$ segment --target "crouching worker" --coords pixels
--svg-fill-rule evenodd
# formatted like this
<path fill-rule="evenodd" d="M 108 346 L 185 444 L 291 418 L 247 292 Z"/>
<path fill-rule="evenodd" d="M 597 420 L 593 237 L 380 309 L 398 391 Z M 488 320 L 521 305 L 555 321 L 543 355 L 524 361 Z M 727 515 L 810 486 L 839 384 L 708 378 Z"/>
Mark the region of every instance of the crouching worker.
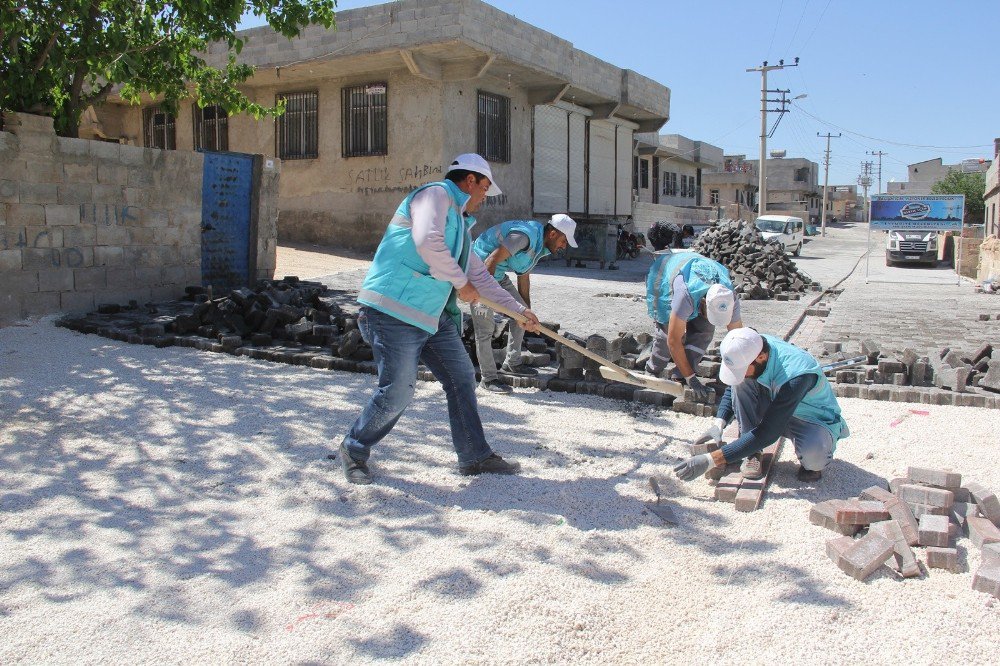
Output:
<path fill-rule="evenodd" d="M 715 451 L 687 459 L 673 468 L 680 480 L 689 481 L 713 468 L 744 459 L 741 471 L 746 479 L 760 479 L 763 475 L 760 452 L 783 435 L 791 440 L 800 464 L 797 477 L 802 482 L 816 482 L 832 457 L 838 441 L 850 435 L 834 393 L 816 360 L 807 352 L 777 338 L 760 334 L 747 327 L 728 332 L 722 343 L 720 380 L 728 385 L 712 426 L 695 443 L 721 442 L 722 432 L 734 415 L 739 425 L 739 438 Z"/>
<path fill-rule="evenodd" d="M 485 266 L 506 292 L 523 306 L 530 308 L 530 274 L 541 258 L 569 247 L 577 247 L 574 235 L 576 224 L 567 214 L 555 214 L 544 227 L 540 222 L 516 220 L 506 222 L 489 229 L 479 236 L 473 246 L 474 252 L 482 259 Z M 498 372 L 492 349 L 492 341 L 494 326 L 494 310 L 480 303 L 471 306 L 481 378 L 480 389 L 503 394 L 513 389 L 498 380 Z M 516 376 L 535 376 L 538 372 L 533 368 L 521 365 L 521 348 L 524 336 L 524 328 L 511 325 L 505 360 L 500 369 L 501 373 Z M 516 289 L 508 274 L 514 273 L 518 279 Z"/>
<path fill-rule="evenodd" d="M 442 181 L 421 186 L 405 198 L 390 221 L 359 293 L 358 325 L 364 340 L 371 345 L 378 370 L 378 386 L 339 446 L 344 475 L 350 483 L 365 484 L 372 482 L 368 464 L 371 448 L 389 434 L 413 398 L 419 362 L 423 362 L 440 382 L 446 395 L 451 434 L 461 474 L 516 474 L 520 465 L 500 458 L 488 445 L 478 411 L 474 368 L 460 337 L 461 314 L 456 299 L 475 304 L 481 294 L 527 317 L 526 328 L 537 331 L 538 318 L 501 288 L 472 250 L 471 227 L 476 223 L 473 214 L 488 196 L 500 195 L 487 161 L 475 153 L 457 156 Z"/>
<path fill-rule="evenodd" d="M 650 241 L 658 255 L 651 266 L 647 278 L 647 309 L 656 326 L 652 353 L 646 365 L 646 371 L 660 377 L 671 359 L 676 366 L 677 379 L 683 378 L 699 402 L 707 402 L 713 398 L 711 390 L 703 384 L 696 375 L 695 369 L 713 338 L 716 326 L 725 325 L 730 331 L 742 327 L 739 301 L 732 290 L 732 284 L 729 272 L 722 264 L 693 252 L 671 253 L 667 246 L 673 234 L 660 232 L 656 223 L 650 231 Z"/>

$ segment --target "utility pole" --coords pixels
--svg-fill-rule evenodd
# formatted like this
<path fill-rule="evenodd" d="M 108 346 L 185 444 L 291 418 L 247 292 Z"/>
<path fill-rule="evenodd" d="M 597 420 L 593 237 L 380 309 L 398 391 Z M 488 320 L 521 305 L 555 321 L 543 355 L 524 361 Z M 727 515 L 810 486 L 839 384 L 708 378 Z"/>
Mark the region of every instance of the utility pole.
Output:
<path fill-rule="evenodd" d="M 837 138 L 841 137 L 841 132 L 834 136 L 830 133 L 823 135 L 817 133 L 818 138 L 824 136 L 827 140 L 827 145 L 825 153 L 825 170 L 823 196 L 821 219 L 821 236 L 825 237 L 827 212 L 828 194 L 828 178 L 830 162 L 830 142 L 831 138 Z"/>
<path fill-rule="evenodd" d="M 877 151 L 866 151 L 866 154 L 878 157 L 878 189 L 877 194 L 881 194 L 882 180 L 882 156 L 889 153 L 879 150 Z"/>
<path fill-rule="evenodd" d="M 766 214 L 767 197 L 766 184 L 766 141 L 768 132 L 767 127 L 768 99 L 766 95 L 770 92 L 784 92 L 779 90 L 769 91 L 767 87 L 767 73 L 772 70 L 778 70 L 787 67 L 799 66 L 799 58 L 795 56 L 793 65 L 785 65 L 783 60 L 779 60 L 779 65 L 769 65 L 765 60 L 760 67 L 748 68 L 745 72 L 761 72 L 761 120 L 760 143 L 759 174 L 758 201 L 758 216 Z"/>
<path fill-rule="evenodd" d="M 858 184 L 863 187 L 863 221 L 868 223 L 867 240 L 867 250 L 865 254 L 866 262 L 866 275 L 865 280 L 867 285 L 870 272 L 871 239 L 870 212 L 870 207 L 868 203 L 868 189 L 871 185 L 871 175 L 872 161 L 867 161 L 862 163 L 862 173 L 857 180 Z"/>

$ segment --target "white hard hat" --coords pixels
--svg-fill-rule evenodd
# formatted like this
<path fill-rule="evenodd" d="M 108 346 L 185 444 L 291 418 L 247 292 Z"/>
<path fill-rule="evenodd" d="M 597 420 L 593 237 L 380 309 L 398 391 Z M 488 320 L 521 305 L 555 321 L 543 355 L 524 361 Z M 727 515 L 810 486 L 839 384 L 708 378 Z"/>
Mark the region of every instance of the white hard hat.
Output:
<path fill-rule="evenodd" d="M 446 173 L 456 170 L 465 170 L 477 173 L 486 177 L 491 181 L 491 186 L 487 192 L 487 196 L 497 196 L 503 193 L 495 182 L 488 162 L 480 155 L 472 153 L 458 155 L 452 163 L 448 166 Z"/>

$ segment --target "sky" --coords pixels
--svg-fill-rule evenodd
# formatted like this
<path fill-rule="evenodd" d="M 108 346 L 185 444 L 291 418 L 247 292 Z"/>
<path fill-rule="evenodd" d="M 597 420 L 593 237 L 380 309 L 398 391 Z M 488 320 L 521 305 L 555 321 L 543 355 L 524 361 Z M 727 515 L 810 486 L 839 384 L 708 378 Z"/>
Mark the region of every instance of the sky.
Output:
<path fill-rule="evenodd" d="M 873 191 L 877 186 L 879 157 L 866 153 L 881 151 L 882 192 L 890 180 L 906 181 L 908 164 L 941 157 L 947 165 L 969 158 L 992 159 L 994 137 L 1000 137 L 1000 61 L 996 60 L 995 28 L 1000 22 L 1000 3 L 995 0 L 928 1 L 922 0 L 719 0 L 697 2 L 666 0 L 489 0 L 490 5 L 572 42 L 574 46 L 621 68 L 631 69 L 671 88 L 670 121 L 659 130 L 663 134 L 679 134 L 721 147 L 728 154 L 759 155 L 761 74 L 744 70 L 800 57 L 800 65 L 768 73 L 768 87 L 791 90 L 787 97 L 807 96 L 794 102 L 767 143 L 767 150 L 785 149 L 788 157 L 806 157 L 822 165 L 827 141 L 816 134 L 842 134 L 831 140 L 830 185 L 856 184 L 863 161 L 873 160 Z M 363 0 L 340 0 L 337 11 L 383 3 Z M 264 24 L 258 18 L 244 17 L 243 28 Z"/>

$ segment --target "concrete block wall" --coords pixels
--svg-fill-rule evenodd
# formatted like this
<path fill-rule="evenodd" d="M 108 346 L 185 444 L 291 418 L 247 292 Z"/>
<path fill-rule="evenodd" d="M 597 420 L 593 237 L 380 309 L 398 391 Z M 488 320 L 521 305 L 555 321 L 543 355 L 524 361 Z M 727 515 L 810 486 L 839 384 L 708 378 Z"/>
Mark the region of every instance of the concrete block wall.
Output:
<path fill-rule="evenodd" d="M 25 318 L 60 312 L 88 312 L 101 304 L 176 298 L 186 285 L 201 284 L 201 210 L 203 155 L 194 152 L 157 150 L 98 141 L 56 137 L 51 118 L 22 114 L 4 113 L 5 132 L 0 132 L 0 285 L 0 326 Z M 274 270 L 274 232 L 267 240 L 264 223 L 261 227 L 260 268 Z M 261 219 L 276 218 L 276 194 L 261 193 Z M 265 176 L 266 190 L 276 190 L 276 174 Z"/>

